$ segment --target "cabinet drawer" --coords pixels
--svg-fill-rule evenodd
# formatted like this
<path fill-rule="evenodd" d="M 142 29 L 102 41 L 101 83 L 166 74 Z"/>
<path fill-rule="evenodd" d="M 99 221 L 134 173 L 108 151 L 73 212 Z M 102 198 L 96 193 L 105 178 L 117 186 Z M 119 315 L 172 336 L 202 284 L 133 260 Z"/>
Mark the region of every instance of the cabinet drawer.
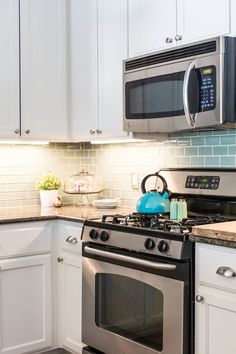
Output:
<path fill-rule="evenodd" d="M 25 224 L 17 224 L 5 225 L 0 227 L 0 258 L 14 257 L 33 254 L 46 253 L 51 252 L 52 245 L 51 242 L 51 226 L 44 223 L 41 223 L 38 225 L 30 223 Z"/>
<path fill-rule="evenodd" d="M 228 267 L 232 269 L 236 274 L 236 249 L 232 249 L 224 247 L 216 246 L 201 244 L 196 244 L 196 280 L 197 282 L 209 284 L 213 286 L 232 290 L 236 292 L 236 276 L 231 277 L 227 277 L 222 275 L 217 274 L 217 270 L 221 267 Z"/>
<path fill-rule="evenodd" d="M 81 240 L 82 224 L 77 223 L 79 224 L 68 225 L 70 224 L 63 224 L 63 226 L 60 230 L 59 241 L 59 248 L 66 251 L 73 252 L 78 254 L 82 254 L 82 244 Z"/>

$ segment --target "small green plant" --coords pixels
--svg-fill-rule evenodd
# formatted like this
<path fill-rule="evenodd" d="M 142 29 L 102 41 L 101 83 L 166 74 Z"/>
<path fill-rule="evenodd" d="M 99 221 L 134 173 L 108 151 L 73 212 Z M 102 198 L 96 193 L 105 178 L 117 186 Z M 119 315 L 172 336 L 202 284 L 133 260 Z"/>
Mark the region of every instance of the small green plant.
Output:
<path fill-rule="evenodd" d="M 51 172 L 47 174 L 43 176 L 42 176 L 37 184 L 37 188 L 40 190 L 58 190 L 61 186 L 62 184 L 59 178 L 52 173 Z"/>

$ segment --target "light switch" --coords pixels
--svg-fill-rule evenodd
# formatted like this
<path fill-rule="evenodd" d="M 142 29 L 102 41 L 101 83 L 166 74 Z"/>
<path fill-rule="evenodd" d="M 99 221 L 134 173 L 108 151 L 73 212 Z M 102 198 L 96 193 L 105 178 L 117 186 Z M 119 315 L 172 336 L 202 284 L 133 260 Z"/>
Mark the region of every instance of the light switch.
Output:
<path fill-rule="evenodd" d="M 131 188 L 134 190 L 138 190 L 139 188 L 139 175 L 136 173 L 131 173 Z"/>

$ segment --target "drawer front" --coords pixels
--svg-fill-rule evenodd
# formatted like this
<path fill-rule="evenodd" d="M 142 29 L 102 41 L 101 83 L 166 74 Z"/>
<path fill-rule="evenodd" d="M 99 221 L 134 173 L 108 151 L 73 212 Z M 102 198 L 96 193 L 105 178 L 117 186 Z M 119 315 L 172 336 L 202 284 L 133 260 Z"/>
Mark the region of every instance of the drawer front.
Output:
<path fill-rule="evenodd" d="M 59 238 L 60 236 L 59 247 L 62 251 L 63 250 L 79 254 L 82 254 L 82 244 L 81 240 L 82 224 L 76 224 L 71 225 L 67 224 L 64 224 L 60 231 L 60 233 Z"/>
<path fill-rule="evenodd" d="M 43 224 L 27 223 L 27 225 L 22 223 L 23 224 L 15 224 L 0 226 L 0 258 L 13 257 L 35 254 L 51 252 L 52 248 L 52 229 L 50 225 Z"/>
<path fill-rule="evenodd" d="M 224 247 L 216 246 L 201 244 L 196 244 L 196 279 L 197 283 L 205 283 L 214 286 L 235 291 L 236 291 L 236 276 L 233 276 L 231 270 L 236 273 L 236 249 L 232 249 Z M 216 274 L 218 270 L 220 274 Z"/>

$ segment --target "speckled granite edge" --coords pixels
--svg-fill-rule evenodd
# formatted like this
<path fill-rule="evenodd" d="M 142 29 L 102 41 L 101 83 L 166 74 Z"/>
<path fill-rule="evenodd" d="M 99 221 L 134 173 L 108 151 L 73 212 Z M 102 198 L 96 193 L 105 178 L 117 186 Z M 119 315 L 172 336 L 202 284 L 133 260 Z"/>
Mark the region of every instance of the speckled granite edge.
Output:
<path fill-rule="evenodd" d="M 132 212 L 126 208 L 120 207 L 116 209 L 97 209 L 93 207 L 84 207 L 68 206 L 64 206 L 61 208 L 49 208 L 43 209 L 39 207 L 26 208 L 22 207 L 18 208 L 0 208 L 0 224 L 6 224 L 28 222 L 41 221 L 54 220 L 58 219 L 61 220 L 77 222 L 82 223 L 87 219 L 99 219 L 105 214 L 126 214 Z"/>
<path fill-rule="evenodd" d="M 193 242 L 196 242 L 210 244 L 218 246 L 228 247 L 232 248 L 236 248 L 236 242 L 232 241 L 229 241 L 221 239 L 207 237 L 192 235 L 192 234 L 189 236 L 189 240 Z"/>

